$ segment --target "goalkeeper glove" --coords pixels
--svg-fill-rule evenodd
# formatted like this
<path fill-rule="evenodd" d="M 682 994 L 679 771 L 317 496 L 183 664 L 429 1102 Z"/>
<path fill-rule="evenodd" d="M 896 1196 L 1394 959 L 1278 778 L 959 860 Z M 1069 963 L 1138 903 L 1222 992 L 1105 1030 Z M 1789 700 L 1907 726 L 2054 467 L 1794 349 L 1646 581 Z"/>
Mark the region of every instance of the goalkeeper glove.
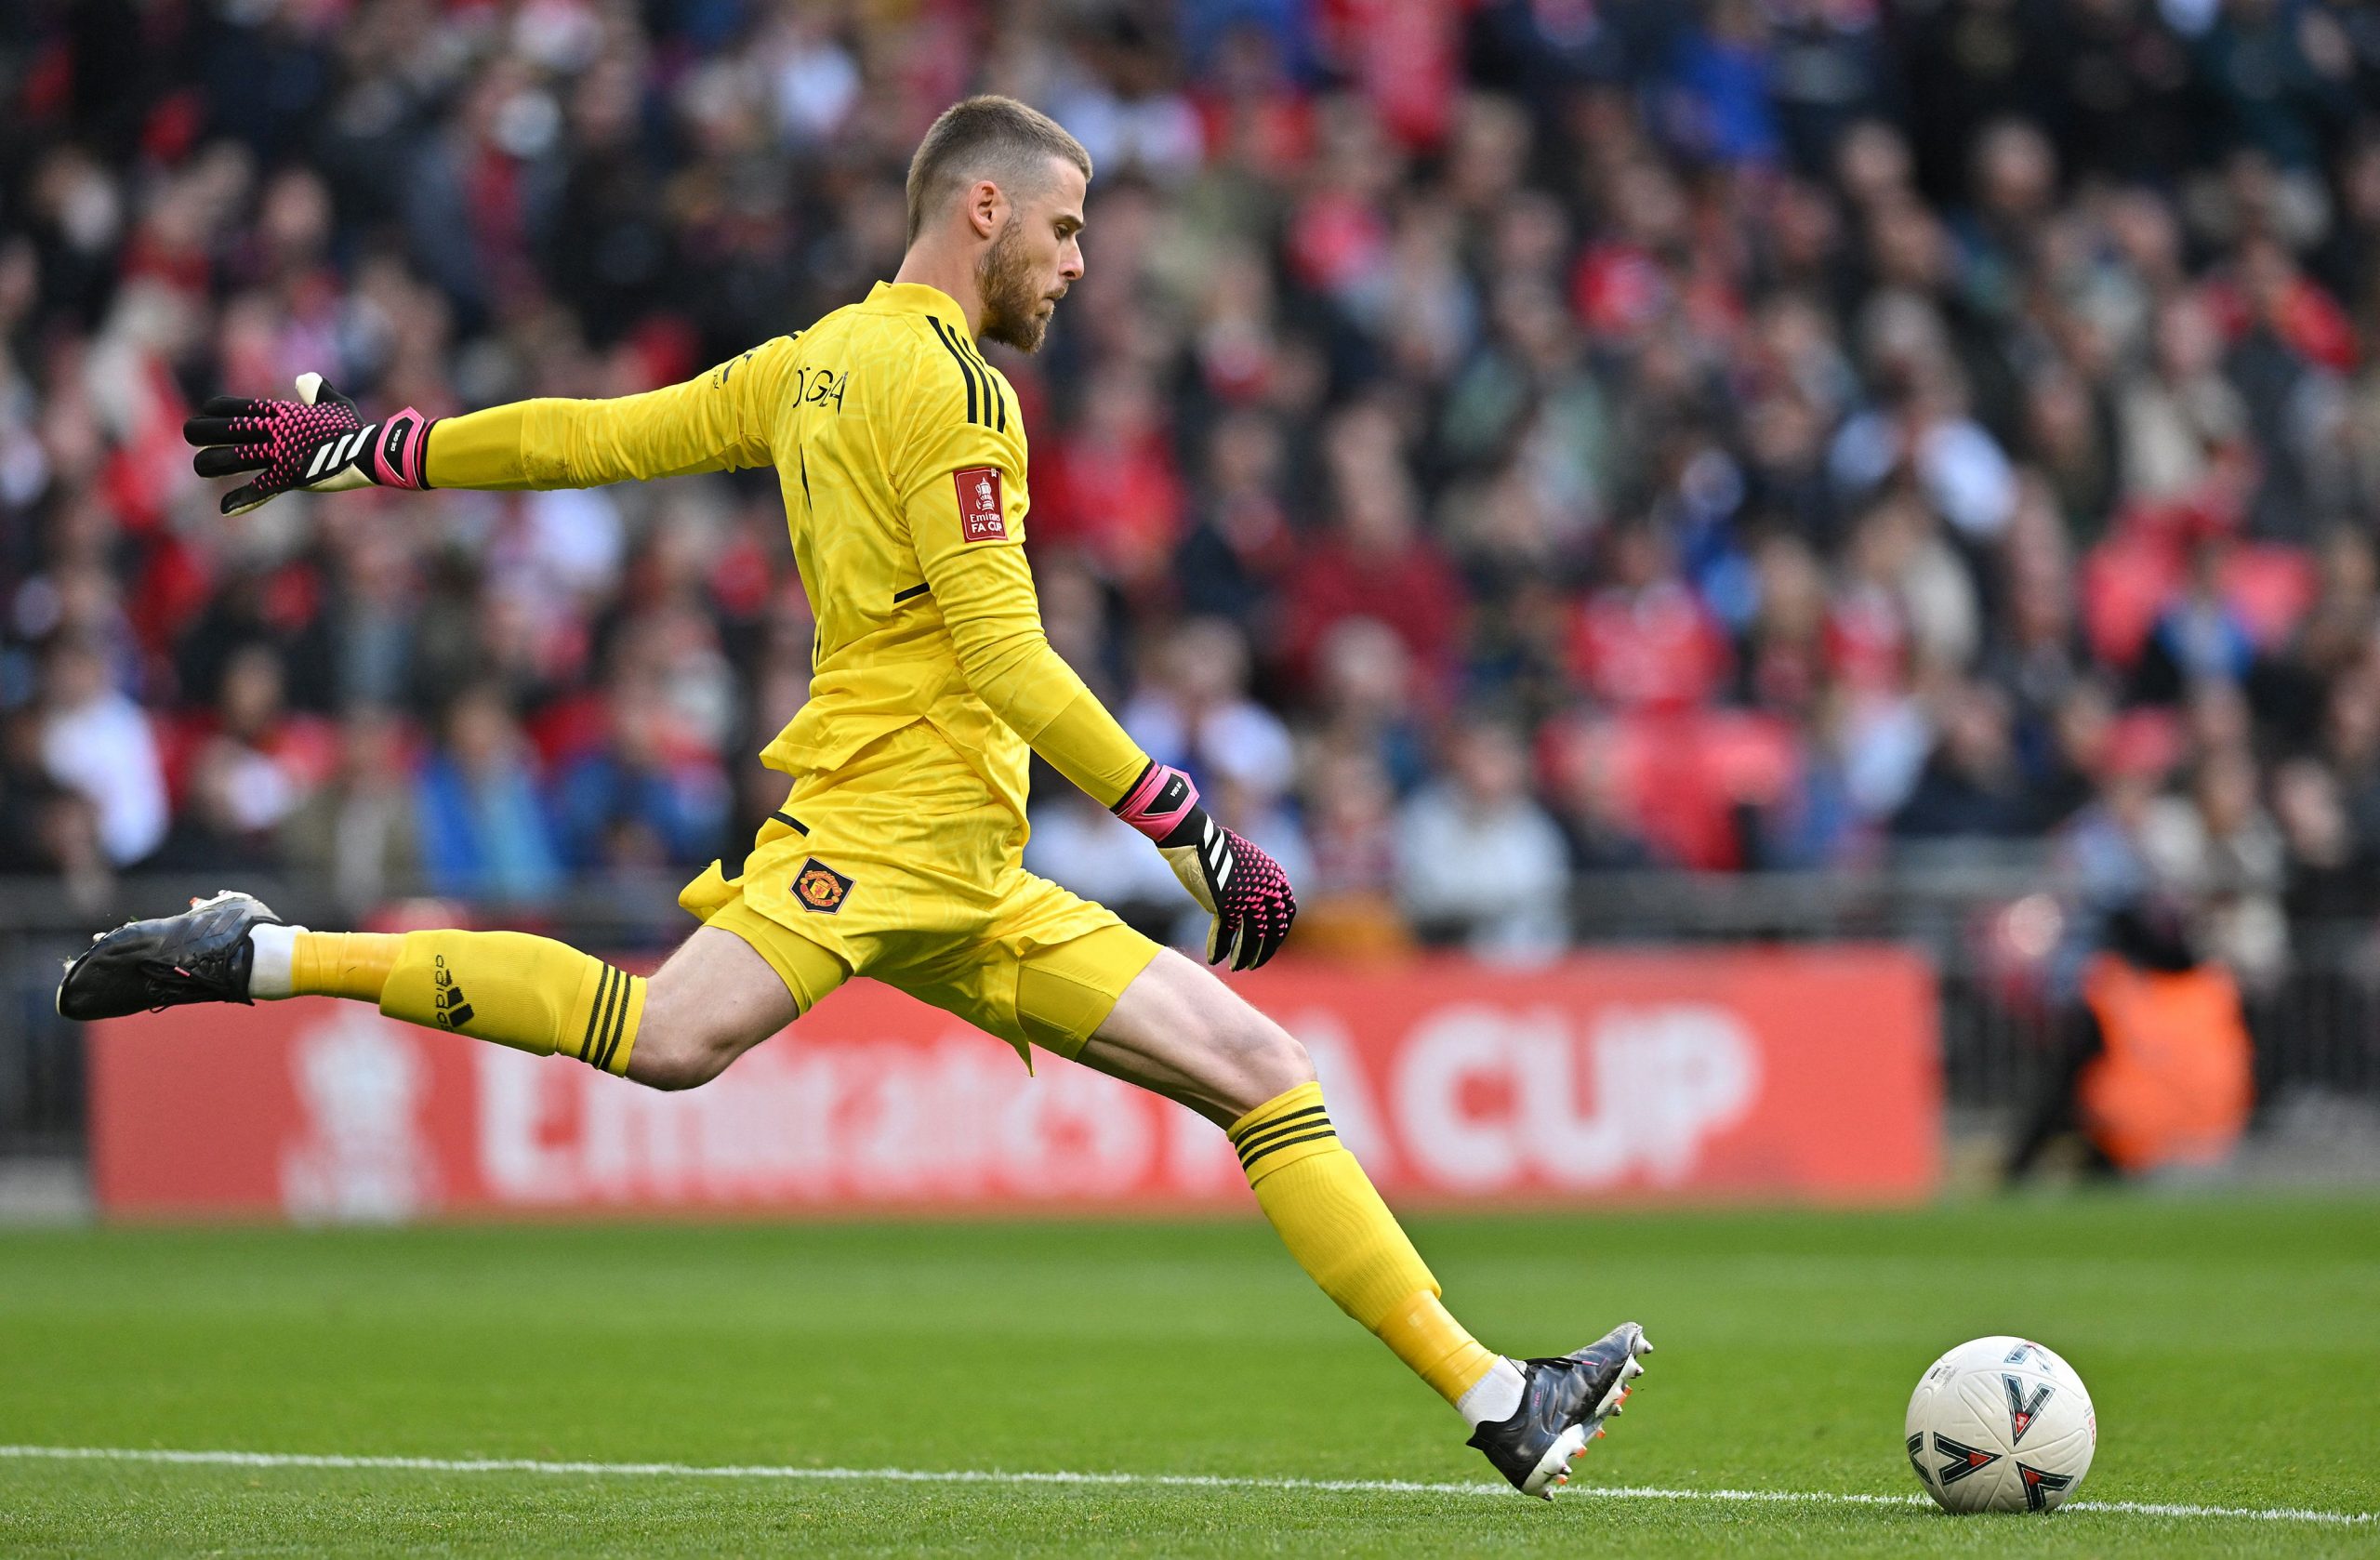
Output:
<path fill-rule="evenodd" d="M 192 466 L 201 478 L 214 478 L 253 471 L 255 479 L 223 496 L 220 508 L 225 516 L 245 513 L 285 491 L 336 492 L 368 485 L 427 490 L 426 452 L 429 430 L 437 421 L 410 407 L 378 423 L 364 424 L 353 401 L 326 383 L 319 374 L 299 375 L 297 401 L 214 396 L 184 426 L 185 440 L 199 448 Z"/>
<path fill-rule="evenodd" d="M 1152 761 L 1112 812 L 1152 839 L 1186 890 L 1214 919 L 1207 947 L 1210 965 L 1230 958 L 1233 970 L 1250 970 L 1266 962 L 1285 941 L 1297 911 L 1296 898 L 1281 867 L 1267 853 L 1213 820 L 1199 804 L 1196 787 L 1184 772 Z"/>

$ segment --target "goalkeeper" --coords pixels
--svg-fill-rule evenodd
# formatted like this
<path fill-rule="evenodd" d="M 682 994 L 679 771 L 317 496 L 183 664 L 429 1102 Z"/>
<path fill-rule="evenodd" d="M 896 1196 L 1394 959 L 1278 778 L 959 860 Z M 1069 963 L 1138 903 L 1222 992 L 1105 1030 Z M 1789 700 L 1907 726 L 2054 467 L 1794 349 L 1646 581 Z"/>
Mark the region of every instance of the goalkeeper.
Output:
<path fill-rule="evenodd" d="M 176 1003 L 325 995 L 375 1002 L 386 1015 L 541 1054 L 563 1054 L 656 1089 L 698 1087 L 856 974 L 887 982 L 1026 1051 L 1032 1044 L 1178 1100 L 1225 1129 L 1265 1214 L 1314 1281 L 1461 1411 L 1496 1467 L 1527 1494 L 1547 1494 L 1622 1398 L 1647 1346 L 1633 1323 L 1567 1357 L 1514 1361 L 1484 1349 L 1440 1303 L 1438 1285 L 1331 1126 L 1309 1058 L 1297 1041 L 1208 972 L 1022 866 L 1029 748 L 1151 839 L 1212 920 L 1207 958 L 1245 971 L 1269 960 L 1289 931 L 1297 905 L 1278 865 L 1205 811 L 1190 777 L 1144 755 L 1046 641 L 1023 547 L 1027 509 L 1025 430 L 1012 390 L 976 349 L 985 339 L 1032 352 L 1083 263 L 1079 242 L 1091 160 L 1046 116 L 1005 98 L 975 98 L 946 111 L 919 147 L 907 178 L 909 245 L 897 277 L 857 302 L 680 386 L 611 401 L 534 400 L 440 421 L 408 409 L 367 425 L 352 403 L 309 374 L 294 401 L 213 400 L 188 425 L 202 476 L 243 478 L 222 503 L 233 514 L 291 490 L 575 487 L 767 465 L 778 471 L 795 558 L 817 623 L 812 696 L 762 756 L 792 783 L 734 878 L 715 863 L 680 896 L 702 924 L 649 981 L 547 938 L 505 932 L 321 932 L 282 923 L 255 898 L 234 892 L 103 935 L 66 972 L 58 1004 L 69 1018 L 103 1018 Z"/>

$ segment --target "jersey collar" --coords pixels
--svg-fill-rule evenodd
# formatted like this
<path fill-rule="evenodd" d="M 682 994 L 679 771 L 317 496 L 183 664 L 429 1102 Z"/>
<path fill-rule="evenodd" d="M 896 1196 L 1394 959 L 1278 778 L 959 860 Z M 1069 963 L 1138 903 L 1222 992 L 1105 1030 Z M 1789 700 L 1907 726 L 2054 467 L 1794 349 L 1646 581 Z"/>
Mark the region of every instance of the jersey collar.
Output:
<path fill-rule="evenodd" d="M 951 297 L 938 288 L 927 284 L 879 282 L 874 286 L 866 300 L 869 306 L 908 312 L 921 312 L 931 314 L 956 327 L 970 343 L 974 339 L 962 310 Z"/>

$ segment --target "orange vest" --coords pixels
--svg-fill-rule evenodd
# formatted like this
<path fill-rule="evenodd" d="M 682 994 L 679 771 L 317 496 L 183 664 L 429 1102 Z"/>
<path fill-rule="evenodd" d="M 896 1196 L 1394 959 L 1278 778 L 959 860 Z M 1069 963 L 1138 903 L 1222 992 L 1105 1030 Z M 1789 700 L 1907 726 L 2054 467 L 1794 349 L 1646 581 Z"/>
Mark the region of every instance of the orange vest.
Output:
<path fill-rule="evenodd" d="M 2214 965 L 2179 972 L 2143 970 L 2105 953 L 2092 961 L 2082 993 L 2099 1025 L 2106 1047 L 2082 1076 L 2079 1095 L 2083 1126 L 2104 1153 L 2125 1170 L 2139 1170 L 2175 1163 L 2213 1163 L 2227 1156 L 2245 1126 L 2252 1103 L 2251 1046 L 2236 985 L 2228 972 Z"/>

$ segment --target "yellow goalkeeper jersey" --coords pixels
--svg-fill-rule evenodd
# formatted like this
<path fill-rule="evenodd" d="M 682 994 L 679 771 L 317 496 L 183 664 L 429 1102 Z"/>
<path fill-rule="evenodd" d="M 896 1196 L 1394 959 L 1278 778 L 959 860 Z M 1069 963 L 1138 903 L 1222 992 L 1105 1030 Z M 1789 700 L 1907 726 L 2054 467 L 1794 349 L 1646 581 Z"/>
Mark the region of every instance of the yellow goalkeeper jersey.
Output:
<path fill-rule="evenodd" d="M 811 699 L 761 755 L 771 766 L 794 775 L 832 771 L 874 740 L 921 721 L 934 727 L 1021 820 L 1027 792 L 1028 744 L 1103 804 L 1114 805 L 1148 760 L 1046 641 L 1024 548 L 1027 505 L 1025 433 L 1012 389 L 979 353 L 957 302 L 931 286 L 879 283 L 867 297 L 676 387 L 609 401 L 533 400 L 441 421 L 431 432 L 427 472 L 432 486 L 488 489 L 575 487 L 774 464 L 779 474 L 793 549 L 816 625 Z"/>

